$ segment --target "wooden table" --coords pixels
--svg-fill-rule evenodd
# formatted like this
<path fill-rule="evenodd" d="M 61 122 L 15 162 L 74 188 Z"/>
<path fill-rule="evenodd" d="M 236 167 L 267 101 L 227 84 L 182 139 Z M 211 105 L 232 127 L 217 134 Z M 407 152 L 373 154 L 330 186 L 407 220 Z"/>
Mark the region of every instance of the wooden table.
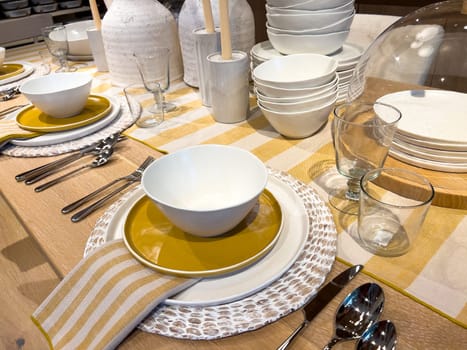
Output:
<path fill-rule="evenodd" d="M 30 315 L 65 274 L 81 259 L 87 239 L 98 217 L 104 212 L 103 208 L 79 223 L 71 223 L 68 216 L 60 214 L 60 209 L 67 204 L 118 176 L 128 174 L 149 154 L 160 156 L 157 152 L 133 140 L 128 140 L 118 145 L 115 160 L 104 167 L 89 171 L 41 193 L 35 193 L 32 187 L 15 181 L 14 175 L 50 160 L 41 158 L 12 158 L 0 155 L 0 166 L 2 173 L 0 207 L 0 241 L 2 254 L 0 258 L 0 281 L 4 290 L 0 303 L 2 314 L 0 325 L 2 348 L 14 348 L 15 339 L 21 337 L 26 339 L 26 348 L 42 349 L 47 347 L 45 340 L 29 319 Z M 467 330 L 440 316 L 436 313 L 387 286 L 383 286 L 386 297 L 384 318 L 392 320 L 396 325 L 399 336 L 399 349 L 467 349 Z M 121 344 L 121 349 L 155 349 L 275 349 L 302 320 L 302 313 L 298 311 L 258 330 L 219 340 L 205 341 L 193 341 L 173 339 L 136 330 Z M 351 283 L 321 312 L 293 345 L 292 349 L 321 349 L 331 337 L 336 308 L 345 295 L 360 284 L 374 280 L 365 274 L 361 274 Z M 343 263 L 336 261 L 328 278 L 332 278 L 347 267 Z M 353 349 L 354 341 L 337 345 L 335 349 Z"/>

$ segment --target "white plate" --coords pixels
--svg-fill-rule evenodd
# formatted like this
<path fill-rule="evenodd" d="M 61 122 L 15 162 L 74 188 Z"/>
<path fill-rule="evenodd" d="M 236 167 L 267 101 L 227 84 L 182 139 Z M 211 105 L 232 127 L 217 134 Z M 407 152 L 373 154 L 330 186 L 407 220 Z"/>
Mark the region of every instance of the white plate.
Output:
<path fill-rule="evenodd" d="M 348 67 L 356 65 L 364 51 L 363 47 L 350 43 L 344 43 L 341 49 L 327 56 L 334 58 L 338 61 L 338 65 L 337 70 L 341 70 L 348 69 L 343 67 Z"/>
<path fill-rule="evenodd" d="M 426 159 L 431 160 L 438 162 L 453 163 L 462 163 L 467 164 L 467 152 L 441 151 L 428 148 L 424 148 L 409 144 L 403 142 L 399 140 L 393 140 L 391 148 L 395 149 L 396 151 L 400 151 L 418 158 Z"/>
<path fill-rule="evenodd" d="M 420 140 L 433 141 L 467 143 L 466 128 L 467 130 L 467 120 L 466 116 L 467 106 L 467 94 L 457 92 L 441 90 L 409 90 L 388 94 L 378 99 L 379 102 L 383 102 L 397 107 L 402 112 L 402 117 L 398 124 L 398 133 Z"/>
<path fill-rule="evenodd" d="M 418 158 L 398 150 L 391 148 L 389 152 L 392 157 L 407 163 L 426 169 L 444 172 L 463 173 L 467 172 L 467 163 L 457 163 L 437 162 L 437 161 Z"/>
<path fill-rule="evenodd" d="M 446 151 L 460 151 L 467 152 L 467 143 L 461 143 L 434 141 L 421 140 L 407 136 L 403 134 L 396 132 L 394 139 L 421 147 L 428 148 L 436 149 Z"/>
<path fill-rule="evenodd" d="M 283 226 L 278 240 L 273 249 L 263 258 L 255 264 L 239 272 L 229 275 L 215 278 L 205 279 L 172 298 L 168 299 L 165 303 L 169 305 L 180 305 L 201 306 L 216 305 L 231 302 L 245 297 L 254 293 L 270 284 L 288 270 L 303 249 L 309 228 L 307 214 L 303 204 L 298 196 L 292 189 L 273 177 L 269 176 L 267 188 L 274 196 L 280 204 L 283 215 Z M 116 212 L 107 229 L 104 241 L 119 239 L 123 237 L 124 224 L 129 211 L 137 200 L 144 196 L 144 191 L 140 188 L 131 195 L 120 209 Z"/>
<path fill-rule="evenodd" d="M 254 45 L 250 51 L 252 55 L 260 61 L 265 61 L 274 58 L 274 57 L 283 56 L 280 52 L 275 49 L 270 42 L 271 41 L 263 41 L 265 42 L 256 43 L 258 44 Z"/>
<path fill-rule="evenodd" d="M 103 128 L 112 122 L 119 115 L 120 109 L 120 105 L 114 97 L 104 96 L 111 101 L 112 109 L 108 115 L 94 123 L 78 128 L 66 131 L 49 133 L 33 138 L 20 140 L 22 139 L 11 140 L 10 143 L 17 146 L 35 147 L 52 145 L 80 138 Z M 9 115 L 6 119 L 15 119 L 17 114 L 21 112 L 24 108 Z"/>
<path fill-rule="evenodd" d="M 34 72 L 34 66 L 29 63 L 21 61 L 17 61 L 19 62 L 3 62 L 5 63 L 9 63 L 22 64 L 24 68 L 24 71 L 18 74 L 2 80 L 0 82 L 0 86 L 6 85 L 13 82 L 20 80 L 30 75 Z"/>

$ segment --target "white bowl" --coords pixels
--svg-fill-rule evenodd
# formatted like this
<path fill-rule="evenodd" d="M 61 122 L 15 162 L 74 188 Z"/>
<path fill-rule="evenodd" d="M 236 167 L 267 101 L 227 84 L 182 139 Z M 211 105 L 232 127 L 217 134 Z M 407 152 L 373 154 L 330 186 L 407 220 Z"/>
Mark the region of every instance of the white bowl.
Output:
<path fill-rule="evenodd" d="M 324 55 L 308 53 L 278 57 L 274 58 L 259 65 L 253 70 L 253 80 L 271 86 L 282 88 L 300 88 L 317 86 L 325 84 L 334 78 L 337 67 L 337 61 Z"/>
<path fill-rule="evenodd" d="M 266 14 L 267 20 L 270 25 L 276 28 L 288 30 L 307 30 L 321 28 L 337 22 L 353 14 L 355 10 L 351 9 L 343 11 L 327 13 L 328 12 L 321 13 L 319 12 L 309 11 L 303 14 Z"/>
<path fill-rule="evenodd" d="M 304 138 L 313 135 L 322 128 L 327 121 L 331 111 L 337 100 L 335 99 L 324 105 L 315 107 L 314 109 L 302 112 L 291 113 L 281 112 L 275 112 L 270 110 L 258 103 L 258 105 L 266 118 L 275 130 L 284 136 L 291 138 Z"/>
<path fill-rule="evenodd" d="M 92 53 L 87 35 L 87 29 L 94 27 L 95 25 L 93 20 L 86 20 L 70 23 L 65 25 L 67 32 L 67 38 L 69 46 L 69 55 L 80 56 L 88 56 L 92 55 Z"/>
<path fill-rule="evenodd" d="M 278 34 L 273 33 L 267 29 L 267 34 L 270 41 L 274 48 L 281 53 L 289 55 L 303 53 L 312 53 L 326 55 L 334 52 L 341 48 L 349 34 L 349 31 L 344 31 L 325 34 L 316 34 L 300 35 Z"/>
<path fill-rule="evenodd" d="M 255 156 L 251 153 L 236 147 L 219 145 L 199 145 L 186 148 L 164 156 L 152 163 L 144 172 L 142 178 L 142 186 L 146 194 L 174 225 L 188 233 L 198 236 L 209 237 L 220 235 L 230 230 L 240 223 L 256 204 L 267 183 L 268 174 L 266 166 Z"/>
<path fill-rule="evenodd" d="M 330 93 L 337 90 L 337 83 L 329 89 L 320 90 L 311 93 L 307 95 L 299 96 L 291 96 L 287 97 L 283 96 L 277 97 L 273 97 L 263 94 L 255 85 L 254 92 L 258 99 L 262 101 L 265 101 L 277 103 L 292 103 L 301 102 L 329 94 Z"/>
<path fill-rule="evenodd" d="M 273 7 L 266 5 L 266 12 L 270 14 L 296 14 L 319 13 L 326 13 L 339 12 L 349 10 L 355 10 L 354 0 L 351 0 L 343 5 L 336 7 L 310 11 L 311 10 L 305 10 L 293 8 L 277 7 Z"/>
<path fill-rule="evenodd" d="M 63 118 L 75 116 L 83 110 L 89 96 L 92 82 L 92 77 L 90 74 L 81 72 L 75 72 L 71 73 L 56 73 L 49 75 L 32 78 L 23 83 L 20 88 L 20 92 L 36 107 L 48 115 L 57 118 Z"/>
<path fill-rule="evenodd" d="M 338 83 L 338 78 L 337 73 L 329 83 L 314 87 L 306 88 L 280 88 L 261 83 L 258 81 L 254 82 L 256 88 L 261 94 L 266 95 L 270 97 L 301 97 L 305 96 L 319 93 L 329 91 L 335 87 Z"/>
<path fill-rule="evenodd" d="M 353 11 L 350 15 L 337 21 L 325 26 L 316 28 L 299 30 L 294 30 L 278 28 L 270 25 L 269 23 L 266 23 L 266 28 L 273 33 L 278 34 L 304 35 L 311 34 L 324 34 L 336 32 L 349 30 L 353 20 L 354 13 Z"/>
<path fill-rule="evenodd" d="M 291 5 L 294 5 L 302 3 L 308 0 L 266 0 L 266 2 L 269 6 L 274 7 L 283 7 Z"/>
<path fill-rule="evenodd" d="M 324 94 L 318 96 L 314 96 L 305 100 L 300 101 L 286 102 L 281 101 L 279 102 L 275 102 L 264 100 L 257 94 L 257 99 L 260 104 L 264 107 L 271 111 L 282 113 L 281 112 L 291 113 L 298 112 L 304 112 L 326 104 L 330 101 L 336 100 L 337 94 L 337 85 L 334 89 Z"/>
<path fill-rule="evenodd" d="M 320 10 L 334 8 L 346 5 L 348 4 L 349 0 L 305 0 L 299 3 L 291 3 L 286 6 L 281 7 L 284 8 L 289 9 L 308 10 Z"/>

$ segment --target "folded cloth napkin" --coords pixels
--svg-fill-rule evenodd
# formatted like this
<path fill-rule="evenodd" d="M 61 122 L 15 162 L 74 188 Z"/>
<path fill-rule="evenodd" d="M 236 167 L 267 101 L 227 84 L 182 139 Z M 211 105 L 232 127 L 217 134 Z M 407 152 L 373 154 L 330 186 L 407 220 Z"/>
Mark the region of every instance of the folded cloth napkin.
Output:
<path fill-rule="evenodd" d="M 113 349 L 160 303 L 167 298 L 196 283 L 198 279 L 193 279 L 164 275 L 146 267 L 137 261 L 129 252 L 122 240 L 116 240 L 105 244 L 96 249 L 79 263 L 61 282 L 32 315 L 33 322 L 37 325 L 47 338 L 51 349 Z"/>

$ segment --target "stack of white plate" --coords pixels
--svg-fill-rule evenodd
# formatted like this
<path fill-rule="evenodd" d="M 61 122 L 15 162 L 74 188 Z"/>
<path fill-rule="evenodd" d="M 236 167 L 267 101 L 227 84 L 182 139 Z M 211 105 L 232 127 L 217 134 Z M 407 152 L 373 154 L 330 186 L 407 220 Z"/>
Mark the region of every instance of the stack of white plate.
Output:
<path fill-rule="evenodd" d="M 279 52 L 271 45 L 270 41 L 266 41 L 255 44 L 250 51 L 250 66 L 252 71 L 260 64 L 265 62 L 273 58 L 283 56 L 280 52 Z"/>
<path fill-rule="evenodd" d="M 467 120 L 466 116 L 467 104 L 467 94 L 463 93 L 443 90 L 408 90 L 389 94 L 378 99 L 378 101 L 392 105 L 398 108 L 402 114 L 390 151 L 390 155 L 397 159 L 415 166 L 438 171 L 449 172 L 467 172 Z"/>
<path fill-rule="evenodd" d="M 284 54 L 309 53 L 328 54 L 332 53 L 340 49 L 348 36 L 355 12 L 354 5 L 354 0 L 267 0 L 266 9 L 267 24 L 266 24 L 268 37 L 274 48 L 278 51 Z"/>
<path fill-rule="evenodd" d="M 339 103 L 345 100 L 350 83 L 352 77 L 356 66 L 359 61 L 364 49 L 357 45 L 350 43 L 344 43 L 341 49 L 336 52 L 332 54 L 327 55 L 337 60 L 338 64 L 337 69 L 337 74 L 339 78 L 338 93 L 338 98 L 337 102 Z"/>
<path fill-rule="evenodd" d="M 286 137 L 295 138 L 305 138 L 315 133 L 326 123 L 329 114 L 337 99 L 338 78 L 336 73 L 337 61 L 327 56 L 318 54 L 296 54 L 286 56 L 276 57 L 258 65 L 253 71 L 252 77 L 254 82 L 258 105 L 266 118 L 275 130 Z"/>

